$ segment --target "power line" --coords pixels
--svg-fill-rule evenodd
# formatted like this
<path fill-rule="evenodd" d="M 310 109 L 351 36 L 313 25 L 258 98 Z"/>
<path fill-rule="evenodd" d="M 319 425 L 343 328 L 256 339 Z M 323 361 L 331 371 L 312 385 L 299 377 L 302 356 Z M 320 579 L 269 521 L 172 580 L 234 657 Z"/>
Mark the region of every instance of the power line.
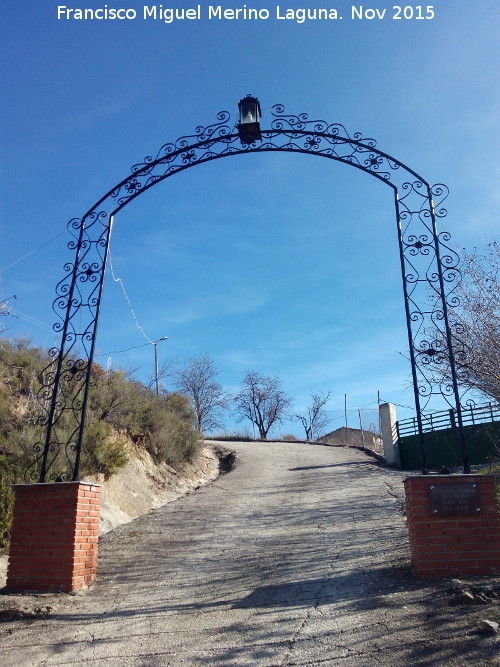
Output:
<path fill-rule="evenodd" d="M 137 327 L 144 337 L 150 344 L 154 344 L 152 340 L 149 338 L 140 324 L 135 313 L 131 303 L 124 286 L 122 279 L 118 277 L 118 278 L 115 277 L 112 264 L 111 254 L 110 252 L 109 257 L 111 274 L 114 281 L 119 283 L 121 287 L 124 296 L 128 304 L 131 313 L 133 317 Z"/>
<path fill-rule="evenodd" d="M 130 351 L 131 350 L 141 348 L 146 346 L 150 344 L 148 343 L 144 343 L 144 344 L 133 346 L 123 350 L 120 350 L 116 351 L 116 350 L 105 353 L 102 353 L 97 356 L 106 356 L 108 355 L 121 353 Z"/>
<path fill-rule="evenodd" d="M 109 250 L 109 256 L 110 268 L 113 280 L 119 283 L 137 327 L 147 341 L 147 343 L 140 345 L 130 347 L 125 349 L 106 353 L 107 355 L 128 352 L 133 349 L 141 348 L 149 344 L 155 343 L 149 338 L 140 324 L 131 303 L 121 278 L 115 276 L 112 263 L 111 252 Z M 67 229 L 39 245 L 15 260 L 0 270 L 1 274 L 46 246 L 66 234 Z M 38 320 L 28 315 L 26 315 L 10 307 L 9 313 L 17 319 L 21 319 L 40 328 L 53 332 L 53 328 Z M 109 222 L 112 226 L 113 219 Z"/>
<path fill-rule="evenodd" d="M 415 409 L 414 406 L 405 405 L 396 403 L 392 401 L 384 401 L 386 402 L 390 402 L 397 407 L 401 407 L 401 408 L 414 410 Z"/>
<path fill-rule="evenodd" d="M 122 280 L 120 277 L 116 278 L 114 272 L 112 262 L 111 251 L 109 251 L 109 261 L 111 273 L 112 277 L 114 281 L 119 283 L 121 287 L 124 296 L 127 302 L 137 327 L 140 331 L 144 337 L 150 344 L 154 345 L 154 341 L 149 338 L 140 324 L 135 313 L 129 298 L 126 291 Z M 111 218 L 110 224 L 112 232 L 113 218 Z"/>
<path fill-rule="evenodd" d="M 5 267 L 0 270 L 0 274 L 2 274 L 9 269 L 26 258 L 37 252 L 39 250 L 67 233 L 66 229 L 64 232 L 62 232 L 36 247 L 12 262 Z"/>
<path fill-rule="evenodd" d="M 354 410 L 347 411 L 347 416 L 350 416 L 357 413 L 360 410 L 364 410 L 378 403 L 378 401 L 376 400 L 362 407 L 353 409 Z M 343 420 L 345 417 L 344 410 L 331 410 L 327 412 L 342 412 L 342 414 L 338 417 L 336 417 L 332 418 L 332 422 Z"/>
<path fill-rule="evenodd" d="M 51 332 L 51 333 L 55 333 L 54 332 L 53 328 L 42 322 L 28 315 L 22 313 L 16 310 L 17 309 L 10 308 L 10 314 L 17 319 L 21 319 L 29 323 Z"/>

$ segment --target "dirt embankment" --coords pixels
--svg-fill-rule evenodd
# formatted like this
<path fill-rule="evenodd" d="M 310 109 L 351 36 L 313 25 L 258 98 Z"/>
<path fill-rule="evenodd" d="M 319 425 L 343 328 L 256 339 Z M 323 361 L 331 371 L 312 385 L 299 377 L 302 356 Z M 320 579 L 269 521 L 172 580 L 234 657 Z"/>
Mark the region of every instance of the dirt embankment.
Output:
<path fill-rule="evenodd" d="M 220 472 L 225 472 L 226 459 L 230 452 L 213 446 L 205 446 L 196 460 L 192 463 L 186 463 L 176 470 L 165 463 L 156 464 L 146 450 L 136 448 L 131 445 L 129 461 L 123 469 L 105 482 L 101 474 L 83 479 L 103 485 L 101 509 L 100 534 L 104 534 L 115 528 L 180 497 L 196 489 L 217 477 Z M 0 556 L 0 589 L 6 584 L 7 556 Z"/>
<path fill-rule="evenodd" d="M 103 484 L 101 510 L 100 533 L 104 534 L 117 526 L 130 521 L 183 495 L 216 478 L 219 473 L 219 457 L 212 447 L 204 447 L 197 459 L 192 463 L 186 463 L 176 470 L 165 463 L 156 464 L 147 451 L 140 449 L 132 450 L 128 465 L 106 482 L 100 474 L 84 480 Z"/>

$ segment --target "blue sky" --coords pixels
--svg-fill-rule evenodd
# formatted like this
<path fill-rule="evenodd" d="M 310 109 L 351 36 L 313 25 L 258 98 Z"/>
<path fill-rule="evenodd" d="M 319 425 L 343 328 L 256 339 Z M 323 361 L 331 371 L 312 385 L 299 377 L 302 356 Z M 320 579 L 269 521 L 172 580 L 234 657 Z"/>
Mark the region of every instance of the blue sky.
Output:
<path fill-rule="evenodd" d="M 208 21 L 202 1 L 202 21 L 57 21 L 57 2 L 50 0 L 3 2 L 1 36 L 1 168 L 2 238 L 0 266 L 5 297 L 15 293 L 14 309 L 21 316 L 8 319 L 10 335 L 29 335 L 37 345 L 54 344 L 52 302 L 64 262 L 72 260 L 64 232 L 67 221 L 82 214 L 136 164 L 163 144 L 213 121 L 221 108 L 235 114 L 238 100 L 249 92 L 261 100 L 265 128 L 272 104 L 283 103 L 287 111 L 342 124 L 377 140 L 380 149 L 402 160 L 432 183 L 445 182 L 451 190 L 444 224 L 458 247 L 484 244 L 497 234 L 499 85 L 498 72 L 500 1 L 437 0 L 434 20 L 392 20 L 393 2 L 362 3 L 366 7 L 389 9 L 385 20 L 350 21 L 351 4 L 340 0 L 333 4 L 344 18 L 337 21 L 284 21 L 273 18 L 278 3 L 246 1 L 247 7 L 269 8 L 272 17 L 266 21 Z M 140 323 L 149 338 L 170 337 L 159 346 L 161 358 L 185 359 L 209 351 L 221 371 L 220 382 L 235 390 L 247 369 L 280 376 L 301 412 L 311 391 L 331 390 L 333 427 L 340 426 L 345 393 L 355 426 L 357 409 L 382 399 L 412 406 L 402 292 L 392 199 L 388 188 L 369 176 L 341 164 L 300 155 L 268 153 L 218 161 L 183 172 L 141 195 L 115 219 L 111 250 L 114 273 L 122 279 Z M 153 370 L 153 350 L 136 326 L 119 286 L 107 275 L 97 346 L 103 365 L 108 352 L 135 348 L 112 356 L 112 366 L 138 367 L 137 377 L 144 380 Z M 327 3 L 282 2 L 281 8 L 324 7 Z M 136 8 L 140 17 L 145 2 L 129 0 L 108 7 Z M 67 7 L 97 8 L 105 3 L 67 0 Z M 297 424 L 285 424 L 277 431 L 301 433 Z M 196 5 L 180 0 L 162 6 L 189 7 Z M 225 7 L 243 7 L 236 1 L 223 3 Z M 413 414 L 401 407 L 399 417 Z"/>

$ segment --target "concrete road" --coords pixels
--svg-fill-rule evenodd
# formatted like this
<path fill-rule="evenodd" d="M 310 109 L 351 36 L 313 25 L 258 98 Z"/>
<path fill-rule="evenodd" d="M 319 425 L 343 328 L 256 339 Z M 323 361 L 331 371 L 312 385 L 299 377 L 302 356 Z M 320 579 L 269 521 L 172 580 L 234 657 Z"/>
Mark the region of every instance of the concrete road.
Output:
<path fill-rule="evenodd" d="M 98 582 L 90 591 L 74 596 L 40 598 L 40 605 L 53 605 L 52 613 L 45 619 L 4 623 L 0 637 L 1 666 L 90 665 L 112 667 L 142 666 L 147 667 L 217 665 L 230 667 L 308 665 L 372 666 L 379 665 L 496 665 L 494 639 L 468 635 L 470 616 L 457 618 L 435 587 L 409 574 L 407 534 L 401 510 L 402 474 L 378 468 L 371 458 L 354 449 L 287 443 L 224 443 L 238 453 L 234 470 L 194 493 L 115 530 L 101 541 Z"/>

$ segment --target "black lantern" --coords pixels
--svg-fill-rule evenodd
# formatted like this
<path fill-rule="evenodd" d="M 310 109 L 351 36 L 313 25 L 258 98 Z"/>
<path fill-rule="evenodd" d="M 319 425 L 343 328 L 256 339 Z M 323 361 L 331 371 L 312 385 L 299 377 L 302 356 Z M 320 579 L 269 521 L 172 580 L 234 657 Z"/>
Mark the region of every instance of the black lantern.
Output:
<path fill-rule="evenodd" d="M 239 110 L 240 121 L 237 127 L 240 139 L 243 144 L 250 144 L 257 140 L 261 140 L 260 123 L 261 113 L 260 104 L 257 98 L 248 95 L 238 103 Z"/>

